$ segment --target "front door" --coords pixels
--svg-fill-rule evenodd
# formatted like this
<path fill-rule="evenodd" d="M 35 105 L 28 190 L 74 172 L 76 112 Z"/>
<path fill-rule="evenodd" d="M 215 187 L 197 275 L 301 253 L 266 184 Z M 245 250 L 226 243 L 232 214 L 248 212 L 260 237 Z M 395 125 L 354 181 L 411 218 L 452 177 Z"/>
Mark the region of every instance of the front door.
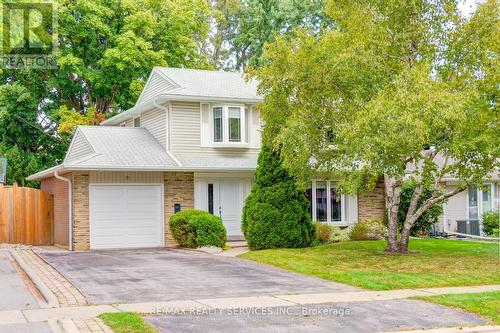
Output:
<path fill-rule="evenodd" d="M 241 230 L 241 216 L 243 205 L 243 182 L 240 180 L 219 180 L 218 185 L 219 183 L 219 202 L 218 213 L 222 220 L 227 231 L 228 239 L 236 239 L 244 237 Z"/>

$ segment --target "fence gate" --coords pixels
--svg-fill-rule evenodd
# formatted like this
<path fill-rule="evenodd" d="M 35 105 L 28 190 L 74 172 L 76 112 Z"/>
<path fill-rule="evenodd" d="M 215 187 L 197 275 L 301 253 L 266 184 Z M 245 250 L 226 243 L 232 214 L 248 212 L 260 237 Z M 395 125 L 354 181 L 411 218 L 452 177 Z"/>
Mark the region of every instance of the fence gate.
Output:
<path fill-rule="evenodd" d="M 53 244 L 53 199 L 52 195 L 37 189 L 16 186 L 4 186 L 0 185 L 0 243 L 17 243 L 35 245 L 49 245 Z"/>

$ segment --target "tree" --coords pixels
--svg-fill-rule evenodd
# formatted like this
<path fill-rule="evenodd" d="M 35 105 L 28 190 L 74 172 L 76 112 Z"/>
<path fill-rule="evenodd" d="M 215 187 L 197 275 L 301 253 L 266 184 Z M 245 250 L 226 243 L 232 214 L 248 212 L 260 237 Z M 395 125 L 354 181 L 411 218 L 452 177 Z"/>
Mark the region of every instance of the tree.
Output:
<path fill-rule="evenodd" d="M 48 133 L 38 124 L 37 115 L 37 101 L 28 89 L 17 83 L 0 85 L 0 157 L 4 157 L 8 159 L 7 170 L 7 182 L 10 184 L 16 182 L 21 185 L 27 185 L 36 186 L 37 182 L 26 182 L 24 178 L 28 175 L 36 172 L 45 165 L 54 163 L 56 158 L 60 155 L 65 146 L 64 142 Z"/>
<path fill-rule="evenodd" d="M 281 147 L 284 166 L 303 183 L 315 172 L 330 172 L 341 177 L 339 188 L 348 194 L 372 188 L 380 176 L 384 179 L 389 234 L 387 253 L 407 253 L 411 227 L 431 207 L 466 189 L 470 185 L 481 186 L 483 180 L 499 163 L 500 149 L 498 142 L 500 119 L 497 105 L 499 70 L 499 27 L 498 0 L 489 0 L 480 5 L 469 21 L 460 16 L 453 1 L 422 0 L 407 2 L 392 0 L 375 1 L 367 0 L 362 2 L 330 1 L 327 5 L 327 13 L 336 23 L 336 27 L 316 36 L 305 29 L 298 32 L 295 38 L 280 38 L 266 49 L 263 61 L 266 65 L 253 72 L 261 81 L 259 89 L 265 100 L 260 109 L 265 122 L 264 135 Z M 397 222 L 403 182 L 408 179 L 416 184 L 400 233 Z M 441 181 L 446 177 L 457 178 L 458 184 L 450 190 Z M 432 195 L 426 199 L 421 199 L 425 187 L 432 187 Z"/>
<path fill-rule="evenodd" d="M 410 234 L 413 236 L 417 236 L 422 232 L 426 232 L 439 221 L 439 217 L 443 214 L 443 203 L 438 203 L 427 210 L 415 221 L 410 230 Z M 402 231 L 408 211 L 414 193 L 418 185 L 415 181 L 407 181 L 402 184 L 401 191 L 400 202 L 398 214 L 398 230 Z M 427 200 L 432 197 L 434 189 L 431 187 L 425 187 L 422 191 L 419 199 L 417 203 L 417 209 Z"/>
<path fill-rule="evenodd" d="M 75 125 L 84 124 L 96 124 L 110 116 L 133 106 L 142 89 L 153 66 L 209 67 L 204 56 L 199 53 L 197 42 L 205 36 L 209 28 L 208 20 L 209 7 L 204 0 L 82 0 L 76 1 L 58 0 L 57 8 L 58 26 L 58 47 L 55 55 L 58 67 L 54 69 L 25 68 L 19 69 L 0 69 L 0 144 L 3 154 L 16 150 L 23 157 L 33 153 L 39 171 L 61 161 Z M 34 171 L 26 168 L 22 158 L 14 158 L 9 161 L 9 172 L 17 174 L 20 180 Z"/>
<path fill-rule="evenodd" d="M 323 14 L 324 0 L 211 0 L 212 11 L 211 20 L 211 29 L 208 39 L 200 41 L 201 52 L 207 57 L 209 63 L 218 68 L 242 70 L 249 65 L 258 66 L 261 60 L 262 51 L 265 44 L 273 41 L 276 36 L 285 35 L 290 36 L 294 34 L 294 29 L 298 27 L 306 27 L 318 33 L 329 26 L 333 25 L 333 21 Z"/>
<path fill-rule="evenodd" d="M 309 212 L 309 203 L 303 192 L 297 189 L 295 180 L 281 165 L 281 157 L 267 145 L 263 145 L 258 160 L 258 167 L 256 172 L 255 183 L 245 203 L 242 220 L 242 230 L 251 249 L 302 247 L 309 246 L 314 237 L 314 229 Z"/>
<path fill-rule="evenodd" d="M 73 109 L 82 114 L 93 108 L 96 112 L 107 116 L 110 111 L 116 112 L 133 106 L 153 66 L 165 66 L 202 67 L 206 66 L 205 61 L 198 52 L 196 40 L 208 32 L 208 6 L 204 0 L 170 0 L 166 1 L 154 0 L 121 0 L 83 0 L 79 1 L 61 0 L 58 7 L 59 29 L 59 42 L 57 60 L 59 67 L 53 74 L 49 81 L 50 86 L 57 90 L 59 97 L 69 109 Z"/>

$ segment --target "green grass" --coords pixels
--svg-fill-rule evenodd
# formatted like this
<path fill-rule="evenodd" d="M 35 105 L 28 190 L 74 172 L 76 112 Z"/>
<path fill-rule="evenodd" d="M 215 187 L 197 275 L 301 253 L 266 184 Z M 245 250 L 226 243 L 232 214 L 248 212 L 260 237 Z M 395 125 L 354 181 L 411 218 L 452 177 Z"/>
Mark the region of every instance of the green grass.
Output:
<path fill-rule="evenodd" d="M 436 239 L 411 239 L 410 244 L 411 255 L 388 255 L 383 252 L 386 246 L 385 241 L 350 241 L 302 249 L 278 249 L 247 252 L 240 257 L 328 280 L 335 281 L 374 290 L 383 290 L 409 288 L 481 285 L 485 284 L 500 284 L 499 245 L 495 243 L 460 241 Z"/>
<path fill-rule="evenodd" d="M 479 315 L 489 319 L 491 324 L 500 324 L 500 292 L 496 291 L 494 292 L 488 292 L 469 294 L 462 294 L 444 295 L 428 297 L 419 297 L 415 299 L 422 299 L 420 300 L 428 301 L 448 306 L 459 308 Z"/>
<path fill-rule="evenodd" d="M 158 332 L 153 326 L 148 323 L 146 323 L 140 314 L 133 312 L 121 312 L 119 313 L 105 313 L 100 316 L 104 323 L 110 327 L 115 333 L 156 333 Z"/>

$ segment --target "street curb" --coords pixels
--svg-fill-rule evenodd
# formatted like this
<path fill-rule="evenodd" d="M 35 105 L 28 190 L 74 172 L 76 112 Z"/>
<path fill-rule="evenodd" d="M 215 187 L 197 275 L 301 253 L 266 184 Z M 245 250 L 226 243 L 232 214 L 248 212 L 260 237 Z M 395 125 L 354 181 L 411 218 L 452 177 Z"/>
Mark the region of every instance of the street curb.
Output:
<path fill-rule="evenodd" d="M 15 250 L 9 250 L 10 253 L 14 259 L 18 264 L 25 272 L 42 295 L 47 303 L 48 306 L 53 308 L 55 307 L 59 307 L 59 303 L 56 297 L 48 287 L 41 279 L 25 261 L 21 257 Z"/>
<path fill-rule="evenodd" d="M 59 319 L 58 322 L 62 328 L 63 332 L 66 333 L 79 333 L 79 331 L 74 322 L 70 319 Z"/>

